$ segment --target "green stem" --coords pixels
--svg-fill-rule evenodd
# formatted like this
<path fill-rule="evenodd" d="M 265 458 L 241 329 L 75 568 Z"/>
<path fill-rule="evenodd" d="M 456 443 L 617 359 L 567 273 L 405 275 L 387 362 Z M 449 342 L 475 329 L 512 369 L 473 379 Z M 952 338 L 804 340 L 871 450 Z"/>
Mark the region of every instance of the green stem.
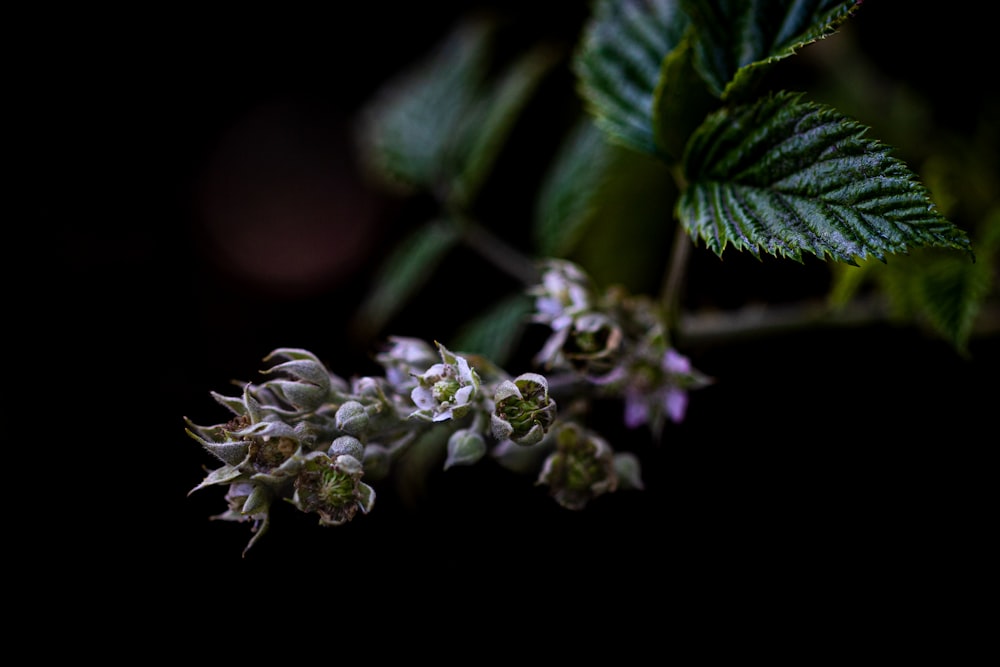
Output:
<path fill-rule="evenodd" d="M 692 244 L 686 230 L 679 220 L 675 218 L 675 229 L 670 258 L 665 271 L 660 294 L 660 300 L 663 311 L 664 325 L 669 335 L 680 323 L 680 305 L 688 263 L 692 248 Z M 678 167 L 671 170 L 676 184 L 678 195 L 683 192 L 687 185 L 686 180 Z"/>

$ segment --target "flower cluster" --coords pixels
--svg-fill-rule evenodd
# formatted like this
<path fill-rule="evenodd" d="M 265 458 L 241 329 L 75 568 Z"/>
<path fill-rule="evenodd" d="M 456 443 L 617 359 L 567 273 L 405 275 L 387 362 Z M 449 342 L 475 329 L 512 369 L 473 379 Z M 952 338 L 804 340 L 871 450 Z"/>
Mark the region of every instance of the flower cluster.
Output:
<path fill-rule="evenodd" d="M 212 396 L 235 415 L 226 423 L 202 427 L 185 418 L 188 433 L 223 464 L 211 472 L 191 492 L 210 486 L 226 485 L 228 509 L 214 518 L 236 521 L 251 521 L 254 535 L 247 549 L 268 530 L 270 511 L 275 500 L 284 499 L 304 511 L 317 513 L 322 524 L 335 525 L 349 520 L 359 511 L 368 513 L 375 501 L 375 491 L 362 480 L 366 458 L 365 448 L 358 436 L 367 437 L 375 416 L 392 410 L 394 406 L 381 399 L 354 393 L 348 382 L 328 371 L 315 355 L 303 349 L 277 348 L 264 361 L 285 360 L 262 372 L 275 378 L 258 384 L 245 383 L 241 396 L 231 397 L 212 392 Z M 382 431 L 391 436 L 392 427 Z"/>
<path fill-rule="evenodd" d="M 537 484 L 547 486 L 556 502 L 569 509 L 581 509 L 594 498 L 621 489 L 643 488 L 639 460 L 628 451 L 616 451 L 608 441 L 578 421 L 584 409 L 560 415 L 547 376 L 534 371 L 512 376 L 483 357 L 456 353 L 441 344 L 394 336 L 374 358 L 384 369 L 383 375 L 345 379 L 330 372 L 311 351 L 280 347 L 263 359 L 274 364 L 261 372 L 267 381 L 243 384 L 239 396 L 211 395 L 234 415 L 225 423 L 202 427 L 185 418 L 187 433 L 221 462 L 191 492 L 210 486 L 226 486 L 226 511 L 213 518 L 253 523 L 248 549 L 267 531 L 273 506 L 278 499 L 304 512 L 317 515 L 321 526 L 339 526 L 371 511 L 377 494 L 371 484 L 387 477 L 401 454 L 416 442 L 440 443 L 443 468 L 474 464 L 488 455 L 508 469 L 535 475 Z M 540 368 L 582 378 L 590 395 L 619 397 L 624 403 L 624 423 L 631 428 L 648 423 L 657 434 L 666 420 L 682 421 L 689 391 L 710 382 L 668 344 L 659 314 L 650 302 L 612 288 L 599 298 L 585 274 L 575 265 L 561 260 L 548 263 L 540 284 L 531 291 L 537 300 L 533 321 L 547 325 L 553 331 L 535 360 Z M 588 398 L 572 396 L 575 407 Z M 432 429 L 437 437 L 423 439 Z"/>
<path fill-rule="evenodd" d="M 530 291 L 535 297 L 536 312 L 533 321 L 549 326 L 552 332 L 535 358 L 536 363 L 547 371 L 570 371 L 585 381 L 601 395 L 622 399 L 624 406 L 623 422 L 630 428 L 647 425 L 656 437 L 660 437 L 666 422 L 680 423 L 685 418 L 688 402 L 688 392 L 709 385 L 712 379 L 693 368 L 689 360 L 670 345 L 662 315 L 654 302 L 647 297 L 630 295 L 618 287 L 612 287 L 599 295 L 589 279 L 578 266 L 565 260 L 547 260 L 541 283 Z"/>
<path fill-rule="evenodd" d="M 278 348 L 264 359 L 281 362 L 261 372 L 273 378 L 260 384 L 246 383 L 240 396 L 232 397 L 212 392 L 212 396 L 235 415 L 225 423 L 202 427 L 185 418 L 187 433 L 222 463 L 191 491 L 213 486 L 226 486 L 227 511 L 213 518 L 252 522 L 253 535 L 247 550 L 267 531 L 274 502 L 282 499 L 303 512 L 318 514 L 320 525 L 338 526 L 373 508 L 376 492 L 362 477 L 374 482 L 387 476 L 399 455 L 431 427 L 448 433 L 444 467 L 473 464 L 487 454 L 490 445 L 506 439 L 528 445 L 541 441 L 555 420 L 556 404 L 548 395 L 545 376 L 530 373 L 512 378 L 482 359 L 483 374 L 491 381 L 485 386 L 481 373 L 463 356 L 438 343 L 435 349 L 420 339 L 394 337 L 376 359 L 385 370 L 384 375 L 360 377 L 348 381 L 330 372 L 313 353 L 302 349 Z"/>

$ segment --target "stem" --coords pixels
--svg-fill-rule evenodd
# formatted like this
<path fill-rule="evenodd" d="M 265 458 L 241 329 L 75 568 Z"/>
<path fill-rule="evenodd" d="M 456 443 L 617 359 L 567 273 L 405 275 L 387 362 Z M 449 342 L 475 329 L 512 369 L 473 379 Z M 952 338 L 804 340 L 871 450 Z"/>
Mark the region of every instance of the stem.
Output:
<path fill-rule="evenodd" d="M 661 303 L 664 313 L 666 331 L 673 332 L 680 322 L 680 301 L 689 258 L 691 253 L 692 244 L 683 226 L 677 222 L 669 261 L 661 289 Z"/>
<path fill-rule="evenodd" d="M 685 228 L 675 216 L 675 231 L 670 256 L 661 288 L 660 298 L 663 311 L 664 325 L 669 335 L 678 326 L 680 319 L 680 301 L 692 245 Z M 677 189 L 678 196 L 686 189 L 687 183 L 680 168 L 676 167 L 671 170 Z"/>
<path fill-rule="evenodd" d="M 527 287 L 537 284 L 540 279 L 538 268 L 532 260 L 481 225 L 471 220 L 463 220 L 461 227 L 462 238 L 466 245 L 474 250 L 497 267 Z"/>
<path fill-rule="evenodd" d="M 885 300 L 875 297 L 865 299 L 857 299 L 844 306 L 835 308 L 821 301 L 813 301 L 784 305 L 748 305 L 738 310 L 684 315 L 680 321 L 680 330 L 687 348 L 769 336 L 789 332 L 839 327 L 859 327 L 892 322 Z M 989 336 L 1000 332 L 1000 308 L 992 306 L 984 308 L 973 331 L 973 336 Z"/>

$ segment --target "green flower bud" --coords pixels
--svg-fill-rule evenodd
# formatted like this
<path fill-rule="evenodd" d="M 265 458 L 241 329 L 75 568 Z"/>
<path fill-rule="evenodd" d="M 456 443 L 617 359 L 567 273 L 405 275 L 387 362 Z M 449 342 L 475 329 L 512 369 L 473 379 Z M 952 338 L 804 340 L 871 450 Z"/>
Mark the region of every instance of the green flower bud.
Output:
<path fill-rule="evenodd" d="M 534 373 L 525 373 L 512 380 L 504 380 L 498 385 L 494 395 L 495 410 L 491 417 L 491 427 L 494 437 L 500 441 L 508 439 L 523 445 L 532 445 L 540 442 L 555 419 L 556 413 L 556 402 L 548 396 L 548 382 L 544 376 Z"/>
<path fill-rule="evenodd" d="M 368 413 L 364 405 L 357 401 L 347 401 L 336 411 L 335 422 L 337 429 L 354 436 L 363 436 L 369 427 L 370 419 Z"/>
<path fill-rule="evenodd" d="M 336 438 L 331 444 L 327 453 L 331 459 L 336 459 L 337 456 L 344 455 L 349 455 L 360 461 L 363 459 L 364 451 L 364 445 L 356 437 L 347 435 Z"/>
<path fill-rule="evenodd" d="M 644 486 L 641 475 L 641 464 L 639 459 L 633 452 L 620 452 L 613 455 L 613 466 L 616 474 L 619 480 L 619 489 L 643 490 Z"/>
<path fill-rule="evenodd" d="M 556 449 L 545 461 L 537 483 L 550 486 L 550 495 L 562 506 L 574 510 L 582 509 L 592 499 L 605 493 L 615 491 L 618 486 L 618 479 L 613 460 L 613 450 L 603 438 L 571 422 L 562 425 L 555 435 Z"/>
<path fill-rule="evenodd" d="M 459 429 L 450 435 L 447 445 L 447 455 L 444 465 L 445 470 L 455 465 L 471 465 L 479 461 L 488 452 L 485 440 L 481 434 L 470 429 Z"/>

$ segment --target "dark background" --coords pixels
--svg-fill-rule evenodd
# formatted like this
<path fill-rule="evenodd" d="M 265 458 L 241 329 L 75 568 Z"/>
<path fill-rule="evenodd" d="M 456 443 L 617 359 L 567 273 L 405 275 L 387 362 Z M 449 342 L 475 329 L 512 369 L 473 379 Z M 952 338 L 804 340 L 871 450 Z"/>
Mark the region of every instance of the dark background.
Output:
<path fill-rule="evenodd" d="M 983 559 L 992 479 L 984 479 L 986 455 L 995 448 L 997 337 L 974 339 L 969 360 L 921 332 L 887 326 L 821 331 L 691 348 L 694 364 L 721 381 L 692 397 L 688 419 L 655 447 L 634 433 L 615 433 L 644 457 L 645 492 L 608 495 L 580 514 L 558 508 L 540 488 L 489 463 L 435 474 L 415 502 L 383 485 L 373 513 L 338 529 L 321 529 L 310 517 L 278 508 L 270 534 L 241 559 L 249 526 L 207 520 L 224 508 L 221 488 L 186 495 L 213 462 L 184 434 L 182 417 L 207 425 L 224 419 L 208 391 L 228 391 L 231 379 L 254 379 L 264 354 L 280 346 L 311 348 L 344 377 L 367 368 L 375 342 L 351 337 L 349 321 L 379 260 L 423 208 L 383 193 L 363 178 L 354 159 L 352 133 L 357 112 L 383 81 L 425 53 L 472 6 L 502 8 L 530 44 L 541 37 L 572 44 L 586 14 L 580 3 L 473 3 L 334 4 L 335 9 L 128 12 L 87 10 L 25 16 L 15 23 L 24 47 L 12 59 L 16 143 L 26 149 L 14 182 L 27 205 L 10 221 L 11 293 L 25 314 L 7 326 L 28 337 L 9 351 L 42 385 L 30 401 L 31 446 L 57 458 L 59 474 L 31 475 L 31 490 L 15 501 L 24 525 L 12 530 L 29 555 L 53 552 L 35 534 L 57 541 L 59 556 L 95 567 L 71 579 L 85 598 L 114 588 L 126 603 L 176 604 L 222 615 L 248 597 L 366 605 L 388 614 L 448 593 L 456 604 L 506 600 L 543 617 L 587 604 L 629 619 L 636 599 L 698 617 L 720 599 L 751 612 L 755 599 L 795 608 L 821 601 L 920 605 L 978 582 L 963 564 Z M 982 73 L 995 71 L 996 59 L 975 14 L 901 11 L 897 3 L 867 2 L 849 30 L 885 79 L 904 83 L 931 105 L 934 128 L 966 134 L 996 94 Z M 691 301 L 708 303 L 738 286 L 746 300 L 786 299 L 823 286 L 818 266 L 696 255 Z M 528 210 L 530 187 L 514 171 L 507 206 Z M 435 337 L 434 320 L 420 319 L 387 333 Z M 853 612 L 876 619 L 870 604 Z"/>

